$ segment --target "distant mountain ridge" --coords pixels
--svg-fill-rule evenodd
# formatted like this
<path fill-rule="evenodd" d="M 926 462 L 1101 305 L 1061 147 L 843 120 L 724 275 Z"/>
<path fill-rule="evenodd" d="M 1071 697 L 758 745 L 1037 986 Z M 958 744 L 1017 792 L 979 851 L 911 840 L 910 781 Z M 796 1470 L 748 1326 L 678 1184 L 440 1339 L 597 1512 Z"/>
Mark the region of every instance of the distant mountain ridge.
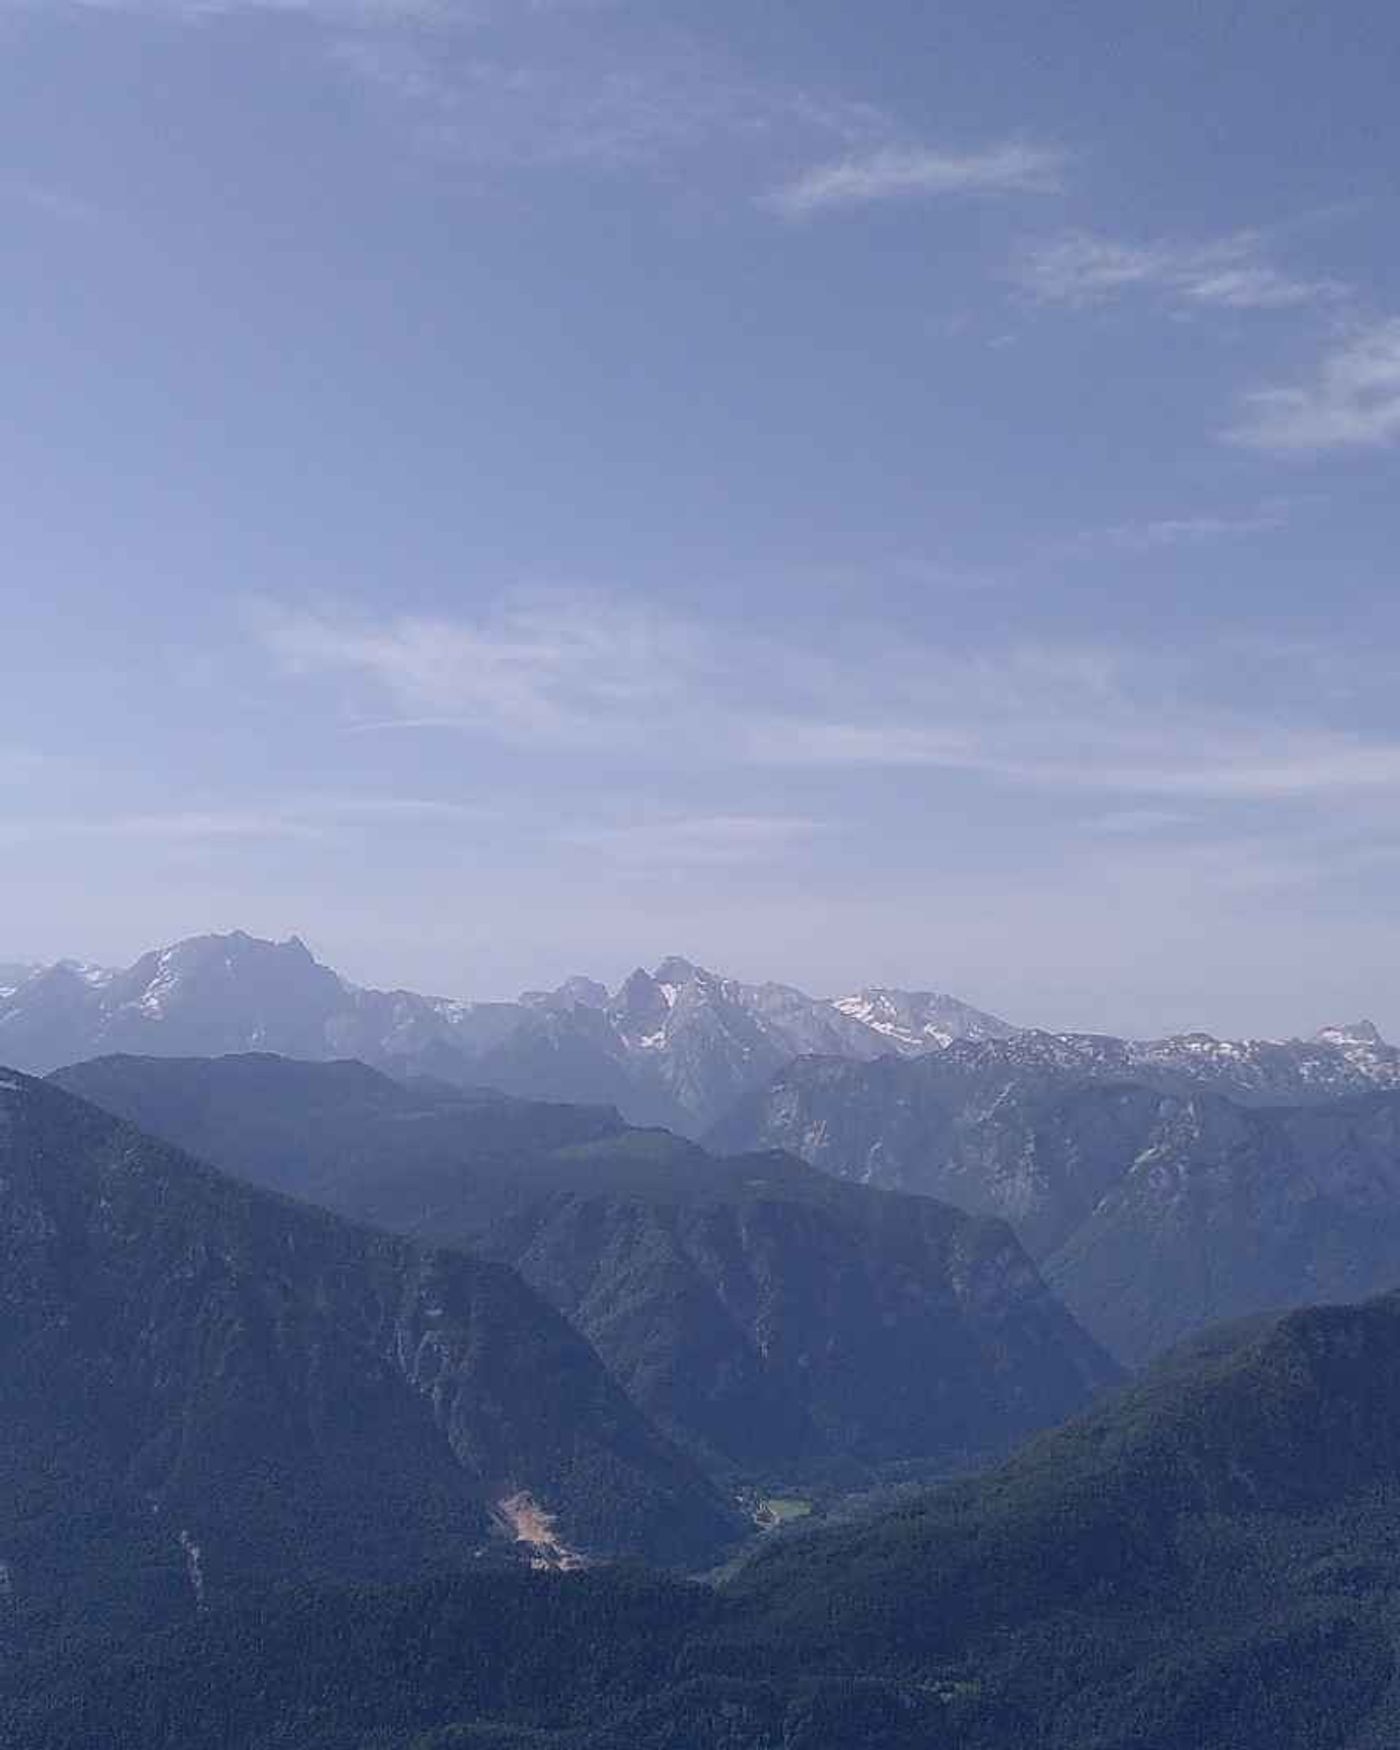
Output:
<path fill-rule="evenodd" d="M 876 987 L 826 1000 L 778 983 L 746 984 L 673 956 L 649 972 L 639 967 L 612 993 L 595 980 L 573 976 L 551 991 L 529 991 L 513 1002 L 475 1002 L 358 987 L 318 961 L 296 936 L 278 944 L 238 933 L 194 937 L 144 955 L 130 969 L 111 971 L 62 962 L 39 969 L 15 963 L 0 969 L 0 1059 L 36 1075 L 106 1053 L 190 1057 L 262 1050 L 312 1060 L 355 1058 L 396 1075 L 431 1075 L 461 1086 L 486 1086 L 527 1098 L 613 1104 L 631 1123 L 660 1125 L 697 1137 L 801 1056 L 864 1060 L 976 1052 L 1016 1073 L 1041 1067 L 1094 1076 L 1137 1075 L 1183 1087 L 1210 1087 L 1249 1102 L 1299 1102 L 1400 1085 L 1400 1054 L 1368 1023 L 1324 1029 L 1311 1040 L 1220 1040 L 1200 1033 L 1147 1042 L 1019 1029 L 946 993 Z"/>
<path fill-rule="evenodd" d="M 823 1053 L 865 1058 L 939 1048 L 954 1037 L 1001 1038 L 1014 1033 L 1008 1024 L 939 993 L 874 990 L 829 1002 L 777 983 L 747 985 L 672 956 L 650 973 L 638 968 L 612 993 L 589 979 L 571 978 L 551 992 L 527 992 L 515 1003 L 468 1002 L 357 987 L 317 961 L 298 937 L 277 944 L 238 933 L 193 938 L 147 954 L 122 972 L 62 962 L 0 983 L 0 1058 L 34 1074 L 111 1052 L 182 1056 L 264 1051 L 314 1060 L 354 1057 L 395 1074 L 418 1073 L 531 1097 L 616 1104 L 629 1120 L 697 1132 L 797 1055 Z"/>
<path fill-rule="evenodd" d="M 1268 1043 L 1240 1046 L 1195 1037 L 1149 1044 L 1027 1032 L 1010 1041 L 956 1042 L 937 1055 L 870 1062 L 809 1058 L 788 1065 L 763 1092 L 741 1101 L 707 1138 L 719 1149 L 783 1148 L 840 1177 L 917 1191 L 1008 1220 L 1077 1317 L 1120 1359 L 1137 1364 L 1205 1322 L 1320 1299 L 1347 1299 L 1388 1289 L 1400 1280 L 1400 1097 L 1395 1050 L 1369 1028 L 1357 1027 L 1293 1047 Z"/>

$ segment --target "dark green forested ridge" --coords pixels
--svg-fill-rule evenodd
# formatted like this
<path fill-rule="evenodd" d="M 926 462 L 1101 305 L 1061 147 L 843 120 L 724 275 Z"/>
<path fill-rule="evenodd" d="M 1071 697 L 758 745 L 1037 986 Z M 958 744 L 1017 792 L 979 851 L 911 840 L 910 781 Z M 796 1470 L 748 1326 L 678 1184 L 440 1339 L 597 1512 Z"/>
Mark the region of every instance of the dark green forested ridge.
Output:
<path fill-rule="evenodd" d="M 0 1635 L 15 1644 L 45 1643 L 67 1628 L 165 1620 L 277 1579 L 396 1578 L 461 1566 L 494 1542 L 502 1504 L 522 1495 L 556 1520 L 559 1541 L 585 1551 L 688 1564 L 708 1559 L 742 1528 L 739 1519 L 698 1470 L 648 1426 L 577 1334 L 506 1266 L 410 1244 L 229 1179 L 55 1087 L 0 1073 Z"/>
<path fill-rule="evenodd" d="M 403 1587 L 302 1592 L 268 1600 L 259 1614 L 218 1611 L 129 1655 L 28 1671 L 0 1720 L 16 1750 L 51 1750 L 87 1739 L 96 1720 L 113 1750 L 163 1750 L 216 1741 L 233 1750 L 441 1750 L 465 1744 L 579 1750 L 1078 1750 L 1382 1750 L 1400 1737 L 1400 1296 L 1356 1306 L 1312 1309 L 1210 1336 L 1065 1429 L 1039 1438 L 1006 1465 L 867 1523 L 778 1541 L 718 1592 L 615 1570 L 568 1576 L 470 1575 Z"/>

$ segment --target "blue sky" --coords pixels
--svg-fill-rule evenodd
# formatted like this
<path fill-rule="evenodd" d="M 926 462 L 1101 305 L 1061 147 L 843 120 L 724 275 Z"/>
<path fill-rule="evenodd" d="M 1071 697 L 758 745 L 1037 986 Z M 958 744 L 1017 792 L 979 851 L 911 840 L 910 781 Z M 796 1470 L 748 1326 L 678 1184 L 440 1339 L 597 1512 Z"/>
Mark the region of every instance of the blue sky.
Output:
<path fill-rule="evenodd" d="M 1026 1022 L 1123 1030 L 1295 1031 L 1366 1012 L 1400 1035 L 1400 693 L 1394 684 L 1400 411 L 1399 21 L 1392 7 L 1086 5 L 553 0 L 0 0 L 3 619 L 0 769 L 6 904 L 0 956 L 126 961 L 148 945 L 211 927 L 300 934 L 352 977 L 488 996 L 586 971 L 609 978 L 670 951 L 826 992 L 872 981 L 946 987 Z"/>

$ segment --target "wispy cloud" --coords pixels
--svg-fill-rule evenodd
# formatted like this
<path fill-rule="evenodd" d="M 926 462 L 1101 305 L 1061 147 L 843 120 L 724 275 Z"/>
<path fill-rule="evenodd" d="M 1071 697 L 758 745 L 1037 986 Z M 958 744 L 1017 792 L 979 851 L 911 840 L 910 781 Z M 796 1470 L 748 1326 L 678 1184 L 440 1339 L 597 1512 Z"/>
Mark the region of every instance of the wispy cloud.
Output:
<path fill-rule="evenodd" d="M 799 766 L 920 767 L 967 773 L 1044 791 L 1074 790 L 1226 801 L 1283 801 L 1400 788 L 1400 744 L 1371 742 L 1344 734 L 1271 731 L 1227 714 L 1198 708 L 1155 720 L 1122 697 L 1099 713 L 1028 715 L 1020 721 L 937 727 L 897 720 L 852 722 L 793 718 L 764 724 L 755 737 L 752 757 Z"/>
<path fill-rule="evenodd" d="M 790 161 L 793 153 L 846 150 L 890 136 L 891 125 L 874 107 L 830 92 L 805 89 L 738 65 L 721 45 L 620 0 L 0 0 L 33 12 L 51 8 L 165 19 L 192 26 L 240 15 L 303 21 L 322 32 L 321 46 L 333 64 L 419 146 L 478 169 L 571 168 L 667 171 L 704 153 L 710 172 L 752 176 L 756 164 Z"/>
<path fill-rule="evenodd" d="M 564 757 L 570 752 L 681 769 L 926 769 L 1046 792 L 1101 792 L 1125 799 L 1281 802 L 1400 791 L 1400 744 L 1310 721 L 1301 707 L 1292 722 L 1253 716 L 1239 704 L 1235 670 L 1220 673 L 1212 696 L 1201 655 L 1066 644 L 1012 644 L 972 650 L 891 642 L 876 629 L 851 624 L 816 642 L 698 623 L 623 597 L 565 595 L 515 602 L 473 620 L 337 621 L 333 616 L 269 618 L 263 633 L 276 658 L 294 675 L 348 676 L 368 685 L 370 704 L 393 703 L 392 725 L 430 723 Z M 1312 697 L 1300 676 L 1296 697 Z"/>
<path fill-rule="evenodd" d="M 193 810 L 104 816 L 95 814 L 9 818 L 0 824 L 0 841 L 14 847 L 54 840 L 102 840 L 176 843 L 198 843 L 316 836 L 306 822 L 279 815 L 250 810 Z"/>
<path fill-rule="evenodd" d="M 484 811 L 474 806 L 427 798 L 365 796 L 302 797 L 284 802 L 248 808 L 181 809 L 104 815 L 98 812 L 24 817 L 12 815 L 0 822 L 0 841 L 13 847 L 51 840 L 99 840 L 172 845 L 320 839 L 342 827 L 363 824 L 449 823 L 481 819 Z"/>
<path fill-rule="evenodd" d="M 769 193 L 766 203 L 788 217 L 803 217 L 823 211 L 919 197 L 976 196 L 1056 193 L 1062 186 L 1067 155 L 1055 148 L 1011 141 L 961 152 L 918 146 L 889 145 L 815 166 Z"/>
<path fill-rule="evenodd" d="M 823 830 L 821 821 L 788 815 L 706 814 L 673 816 L 624 824 L 575 829 L 564 835 L 566 842 L 602 852 L 613 862 L 647 868 L 745 867 L 781 856 L 809 842 Z"/>
<path fill-rule="evenodd" d="M 1115 552 L 1146 553 L 1165 549 L 1195 548 L 1223 541 L 1233 541 L 1276 532 L 1288 524 L 1288 506 L 1284 501 L 1274 500 L 1251 511 L 1225 515 L 1209 513 L 1150 518 L 1084 530 L 1064 545 L 1069 553 Z"/>
<path fill-rule="evenodd" d="M 910 141 L 895 119 L 874 105 L 829 89 L 802 86 L 744 66 L 714 36 L 688 31 L 625 0 L 0 0 L 36 11 L 46 6 L 171 20 L 192 26 L 238 15 L 301 20 L 320 29 L 330 61 L 419 147 L 478 171 L 579 170 L 670 175 L 701 165 L 709 184 L 751 190 L 755 182 L 772 184 L 762 204 L 791 217 L 860 204 L 921 196 L 1045 194 L 1060 188 L 1067 156 L 1057 148 L 1011 138 L 954 150 Z"/>
<path fill-rule="evenodd" d="M 8 4 L 16 10 L 58 10 L 121 13 L 198 21 L 239 14 L 278 14 L 307 17 L 332 24 L 373 25 L 419 19 L 477 18 L 486 8 L 469 4 L 454 5 L 452 0 L 8 0 Z"/>
<path fill-rule="evenodd" d="M 1114 839 L 1153 839 L 1165 834 L 1174 834 L 1193 823 L 1193 816 L 1179 811 L 1155 808 L 1138 808 L 1111 811 L 1093 818 L 1087 824 L 1090 833 Z"/>
<path fill-rule="evenodd" d="M 1263 238 L 1255 231 L 1242 231 L 1210 242 L 1128 242 L 1076 231 L 1030 246 L 1013 266 L 1013 277 L 1039 302 L 1089 307 L 1132 292 L 1154 294 L 1181 309 L 1279 310 L 1335 300 L 1345 291 L 1336 281 L 1292 276 L 1267 260 Z"/>
<path fill-rule="evenodd" d="M 697 629 L 624 598 L 567 592 L 516 596 L 474 621 L 405 617 L 385 623 L 322 615 L 265 613 L 262 624 L 263 639 L 285 667 L 296 673 L 355 671 L 372 681 L 397 704 L 403 723 L 480 729 L 514 741 L 543 742 L 608 739 L 639 718 L 653 720 L 694 688 L 705 657 L 703 636 Z"/>
<path fill-rule="evenodd" d="M 391 104 L 420 143 L 442 155 L 478 167 L 668 172 L 703 158 L 708 176 L 750 176 L 755 164 L 805 150 L 849 146 L 888 134 L 889 124 L 870 106 L 751 75 L 695 41 L 636 31 L 569 33 L 562 41 L 515 42 L 507 32 L 472 40 L 462 30 L 346 32 L 334 46 L 335 58 L 368 95 Z"/>
<path fill-rule="evenodd" d="M 1301 453 L 1386 446 L 1400 439 L 1400 319 L 1390 319 L 1351 334 L 1324 354 L 1313 380 L 1301 384 L 1260 389 L 1244 396 L 1240 420 L 1224 435 L 1237 444 L 1275 451 Z"/>

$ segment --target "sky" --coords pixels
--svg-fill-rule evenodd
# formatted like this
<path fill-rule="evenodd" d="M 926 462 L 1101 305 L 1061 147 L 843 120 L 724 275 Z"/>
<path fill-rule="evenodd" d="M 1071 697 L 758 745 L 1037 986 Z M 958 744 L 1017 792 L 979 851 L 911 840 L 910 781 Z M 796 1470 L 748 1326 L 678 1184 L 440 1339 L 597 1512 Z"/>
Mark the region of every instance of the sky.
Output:
<path fill-rule="evenodd" d="M 1366 1014 L 1400 1038 L 1400 590 L 1399 15 L 1393 5 L 987 0 L 0 0 L 0 958 L 126 963 L 148 947 L 211 929 L 292 934 L 356 980 L 490 998 L 583 972 L 611 981 L 668 953 L 828 995 L 870 983 L 947 989 L 1022 1023 L 1126 1032 L 1299 1033 Z"/>

